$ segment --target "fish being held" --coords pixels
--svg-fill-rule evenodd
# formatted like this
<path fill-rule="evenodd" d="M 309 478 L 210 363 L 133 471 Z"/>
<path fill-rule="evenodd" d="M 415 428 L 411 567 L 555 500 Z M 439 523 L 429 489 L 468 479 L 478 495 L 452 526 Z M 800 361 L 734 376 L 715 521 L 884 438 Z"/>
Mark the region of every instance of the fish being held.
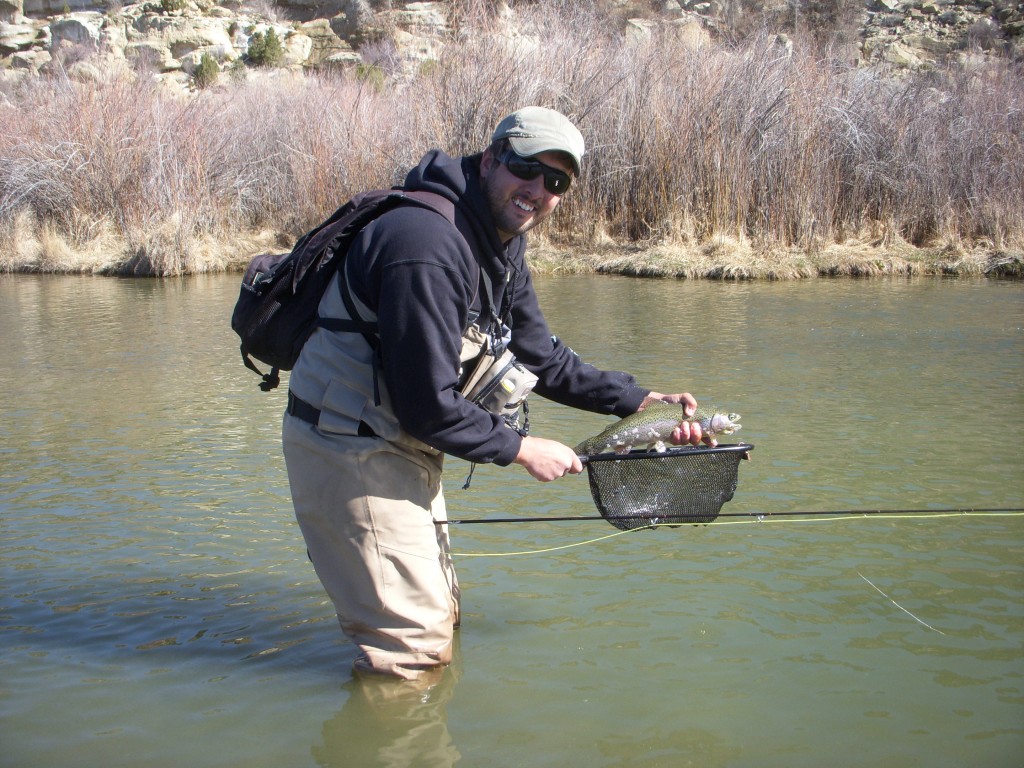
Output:
<path fill-rule="evenodd" d="M 622 454 L 627 453 L 633 448 L 645 446 L 659 452 L 664 452 L 674 430 L 683 422 L 698 423 L 704 435 L 732 434 L 742 428 L 739 423 L 740 415 L 734 413 L 726 414 L 698 407 L 697 411 L 691 416 L 686 416 L 683 404 L 654 401 L 643 409 L 611 425 L 599 434 L 580 443 L 574 450 L 579 455 L 594 455 L 613 451 Z"/>

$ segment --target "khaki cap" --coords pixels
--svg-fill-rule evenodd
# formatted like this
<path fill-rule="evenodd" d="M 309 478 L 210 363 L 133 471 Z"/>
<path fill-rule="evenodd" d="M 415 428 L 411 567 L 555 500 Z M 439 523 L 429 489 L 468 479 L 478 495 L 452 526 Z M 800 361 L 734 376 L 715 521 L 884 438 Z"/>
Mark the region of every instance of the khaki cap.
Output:
<path fill-rule="evenodd" d="M 576 176 L 580 173 L 582 158 L 585 152 L 585 144 L 582 134 L 565 116 L 554 110 L 537 106 L 529 106 L 514 112 L 499 123 L 492 137 L 492 143 L 502 139 L 508 139 L 514 151 L 522 157 L 532 157 L 547 151 L 558 151 L 566 154 L 571 158 Z"/>

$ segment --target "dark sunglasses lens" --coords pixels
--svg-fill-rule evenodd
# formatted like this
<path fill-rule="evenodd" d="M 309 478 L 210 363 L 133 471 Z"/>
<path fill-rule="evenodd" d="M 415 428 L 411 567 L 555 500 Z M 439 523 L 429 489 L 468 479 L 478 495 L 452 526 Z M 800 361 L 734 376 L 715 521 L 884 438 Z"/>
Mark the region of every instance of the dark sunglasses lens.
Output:
<path fill-rule="evenodd" d="M 509 171 L 518 178 L 525 180 L 532 180 L 542 173 L 543 169 L 540 163 L 519 159 L 510 159 L 505 163 Z"/>
<path fill-rule="evenodd" d="M 569 188 L 571 179 L 568 175 L 560 171 L 546 168 L 544 185 L 547 191 L 552 194 L 561 195 L 565 193 Z"/>
<path fill-rule="evenodd" d="M 544 174 L 544 187 L 550 194 L 563 195 L 569 188 L 571 181 L 570 177 L 564 172 L 549 167 L 537 161 L 530 161 L 515 157 L 505 161 L 508 170 L 518 178 L 525 180 L 532 180 L 542 173 Z"/>

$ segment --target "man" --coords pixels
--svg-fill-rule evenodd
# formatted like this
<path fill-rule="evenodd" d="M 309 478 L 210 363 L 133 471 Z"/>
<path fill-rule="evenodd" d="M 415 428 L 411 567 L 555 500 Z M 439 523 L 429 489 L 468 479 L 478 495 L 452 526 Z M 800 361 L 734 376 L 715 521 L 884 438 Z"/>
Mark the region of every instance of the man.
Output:
<path fill-rule="evenodd" d="M 585 143 L 578 129 L 558 111 L 529 106 L 502 120 L 484 153 L 455 159 L 433 150 L 407 176 L 405 189 L 435 192 L 455 206 L 454 224 L 434 210 L 408 205 L 389 211 L 364 228 L 350 247 L 344 268 L 328 289 L 319 307 L 321 317 L 353 318 L 376 323 L 376 338 L 319 328 L 307 342 L 290 378 L 289 406 L 283 425 L 283 442 L 295 512 L 314 566 L 335 606 L 343 632 L 361 649 L 354 669 L 411 679 L 451 661 L 453 630 L 459 619 L 459 590 L 450 555 L 447 528 L 433 521 L 447 519 L 440 482 L 444 453 L 473 462 L 520 465 L 536 479 L 547 482 L 584 468 L 572 449 L 556 441 L 521 434 L 502 417 L 471 402 L 460 392 L 464 377 L 462 351 L 474 329 L 495 347 L 505 339 L 520 363 L 537 377 L 535 392 L 560 404 L 625 417 L 655 398 L 697 406 L 690 394 L 662 395 L 641 387 L 626 373 L 600 370 L 584 362 L 549 332 L 524 261 L 526 232 L 551 215 L 579 172 Z M 698 426 L 682 425 L 673 437 L 675 442 L 697 444 L 703 440 Z"/>

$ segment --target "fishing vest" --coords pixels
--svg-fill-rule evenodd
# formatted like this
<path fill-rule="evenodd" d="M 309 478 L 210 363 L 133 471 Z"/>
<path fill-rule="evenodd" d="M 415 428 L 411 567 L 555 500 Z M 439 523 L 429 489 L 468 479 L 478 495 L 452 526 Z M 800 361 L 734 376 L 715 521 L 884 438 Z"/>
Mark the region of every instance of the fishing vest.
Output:
<path fill-rule="evenodd" d="M 319 327 L 308 339 L 290 376 L 289 389 L 296 396 L 320 409 L 317 428 L 323 433 L 353 436 L 371 434 L 391 442 L 435 455 L 438 451 L 410 435 L 402 429 L 395 414 L 386 380 L 375 375 L 377 352 L 360 333 L 332 331 Z M 348 320 L 353 319 L 346 307 L 338 283 L 348 268 L 347 264 L 332 278 L 319 307 L 319 316 Z M 378 315 L 349 291 L 349 297 L 361 321 L 375 323 Z"/>

